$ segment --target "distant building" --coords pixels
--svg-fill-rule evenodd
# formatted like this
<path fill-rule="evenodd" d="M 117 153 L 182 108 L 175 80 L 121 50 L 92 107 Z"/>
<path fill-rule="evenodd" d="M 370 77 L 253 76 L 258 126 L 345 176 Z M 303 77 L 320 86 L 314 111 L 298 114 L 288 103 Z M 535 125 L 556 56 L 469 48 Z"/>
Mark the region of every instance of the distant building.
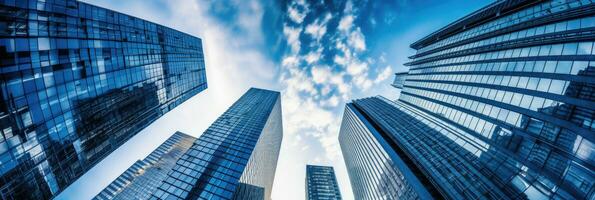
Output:
<path fill-rule="evenodd" d="M 341 200 L 340 188 L 339 188 L 333 167 L 326 166 L 306 165 L 306 189 L 307 193 L 306 196 L 306 200 Z"/>
<path fill-rule="evenodd" d="M 365 122 L 357 126 L 350 124 L 352 120 L 344 120 L 341 133 L 340 140 L 356 198 L 372 199 L 386 188 L 400 188 L 396 191 L 411 191 L 417 195 L 424 194 L 439 199 L 595 199 L 595 144 L 595 54 L 593 50 L 595 19 L 595 4 L 590 1 L 556 1 L 504 0 L 495 2 L 425 37 L 411 45 L 417 52 L 406 65 L 411 67 L 406 77 L 395 77 L 404 81 L 399 99 L 395 102 L 379 97 L 356 100 L 347 106 L 346 116 L 353 115 Z M 376 186 L 369 186 L 353 180 L 377 180 L 384 177 L 390 180 L 377 182 Z M 379 151 L 366 151 L 351 148 L 366 148 L 374 143 L 380 143 Z M 375 159 L 359 154 L 386 154 L 388 159 Z M 363 177 L 358 174 L 371 173 L 372 169 L 383 176 Z M 366 130 L 360 134 L 350 130 Z"/>
<path fill-rule="evenodd" d="M 192 145 L 196 138 L 180 132 L 176 132 L 144 159 L 136 162 L 121 175 L 97 195 L 94 199 L 98 200 L 121 199 L 123 200 L 128 199 L 148 199 L 152 193 L 167 177 L 168 172 L 175 166 L 176 162 Z"/>
<path fill-rule="evenodd" d="M 260 89 L 251 88 L 221 116 L 199 137 L 188 151 L 178 160 L 176 165 L 165 180 L 152 195 L 151 199 L 230 199 L 245 200 L 258 199 L 270 200 L 271 191 L 283 135 L 281 111 L 281 100 L 279 92 Z"/>
<path fill-rule="evenodd" d="M 158 118 L 193 96 L 207 88 L 204 58 L 201 39 L 160 25 L 127 15 L 73 0 L 9 0 L 0 2 L 0 113 L 0 199 L 49 199 L 54 197 L 117 148 Z"/>

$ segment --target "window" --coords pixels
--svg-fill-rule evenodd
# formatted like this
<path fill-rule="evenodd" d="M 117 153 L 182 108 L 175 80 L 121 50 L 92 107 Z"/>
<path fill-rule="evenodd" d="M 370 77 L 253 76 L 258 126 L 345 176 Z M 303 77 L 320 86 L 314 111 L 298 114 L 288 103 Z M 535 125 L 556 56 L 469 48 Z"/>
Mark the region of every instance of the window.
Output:
<path fill-rule="evenodd" d="M 577 51 L 578 44 L 576 43 L 566 43 L 568 44 L 564 44 L 564 48 L 562 54 L 563 55 L 575 55 Z"/>
<path fill-rule="evenodd" d="M 581 28 L 584 28 L 595 27 L 595 17 L 588 17 L 590 18 L 585 18 L 581 19 Z"/>
<path fill-rule="evenodd" d="M 586 55 L 591 54 L 592 48 L 593 43 L 591 42 L 581 42 L 583 43 L 579 43 L 577 55 Z"/>
<path fill-rule="evenodd" d="M 563 45 L 561 44 L 555 44 L 557 45 L 552 45 L 552 48 L 550 52 L 550 55 L 561 55 L 562 53 Z"/>
<path fill-rule="evenodd" d="M 15 39 L 16 43 L 16 50 L 19 51 L 29 51 L 29 44 L 28 39 L 18 38 L 19 39 Z"/>
<path fill-rule="evenodd" d="M 49 50 L 50 48 L 50 42 L 49 38 L 38 38 L 37 41 L 39 50 L 42 51 Z"/>
<path fill-rule="evenodd" d="M 556 68 L 557 61 L 547 61 L 545 65 L 544 71 L 542 72 L 547 73 L 554 73 Z"/>
<path fill-rule="evenodd" d="M 555 71 L 555 73 L 565 74 L 569 74 L 572 67 L 572 62 L 570 61 L 559 61 Z"/>

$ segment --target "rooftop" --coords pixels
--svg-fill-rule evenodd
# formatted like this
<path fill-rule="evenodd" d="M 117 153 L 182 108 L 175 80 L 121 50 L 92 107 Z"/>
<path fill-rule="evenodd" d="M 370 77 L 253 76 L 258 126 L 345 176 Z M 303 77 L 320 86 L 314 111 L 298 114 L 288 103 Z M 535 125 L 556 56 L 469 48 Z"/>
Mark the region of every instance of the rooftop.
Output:
<path fill-rule="evenodd" d="M 417 50 L 433 43 L 437 41 L 441 40 L 450 36 L 482 24 L 489 21 L 518 9 L 524 8 L 527 5 L 531 5 L 542 1 L 544 0 L 497 0 L 497 1 L 460 19 L 442 28 L 419 40 L 411 44 L 410 47 Z"/>

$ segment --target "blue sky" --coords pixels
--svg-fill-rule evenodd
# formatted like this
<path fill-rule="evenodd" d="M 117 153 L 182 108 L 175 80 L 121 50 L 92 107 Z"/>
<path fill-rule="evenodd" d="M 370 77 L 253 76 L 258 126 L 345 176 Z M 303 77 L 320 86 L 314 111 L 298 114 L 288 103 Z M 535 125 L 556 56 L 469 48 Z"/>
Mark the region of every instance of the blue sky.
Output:
<path fill-rule="evenodd" d="M 152 21 L 202 38 L 206 58 L 207 76 L 209 87 L 206 91 L 194 97 L 155 122 L 114 152 L 63 192 L 57 199 L 90 199 L 137 160 L 143 158 L 174 132 L 178 130 L 198 137 L 221 114 L 250 87 L 258 87 L 282 91 L 284 137 L 273 192 L 273 199 L 304 199 L 305 164 L 331 165 L 335 168 L 344 199 L 354 199 L 337 139 L 345 103 L 352 99 L 380 95 L 395 99 L 399 93 L 390 86 L 393 73 L 406 70 L 402 65 L 414 51 L 409 48 L 409 44 L 463 16 L 492 2 L 491 0 L 400 0 L 392 1 L 380 0 L 368 1 L 346 0 L 309 1 L 187 0 L 84 0 L 90 3 Z"/>

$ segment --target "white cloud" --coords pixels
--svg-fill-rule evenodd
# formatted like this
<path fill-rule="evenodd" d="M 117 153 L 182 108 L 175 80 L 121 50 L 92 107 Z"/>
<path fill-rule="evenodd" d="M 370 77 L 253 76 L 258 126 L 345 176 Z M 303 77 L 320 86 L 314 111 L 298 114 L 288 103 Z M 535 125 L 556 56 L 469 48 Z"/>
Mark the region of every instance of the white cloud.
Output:
<path fill-rule="evenodd" d="M 354 76 L 354 81 L 357 86 L 363 90 L 368 90 L 372 85 L 373 83 L 374 82 L 368 79 L 367 79 L 366 75 L 361 75 L 357 76 Z"/>
<path fill-rule="evenodd" d="M 264 14 L 262 6 L 258 2 L 254 1 L 248 1 L 241 4 L 244 9 L 239 13 L 236 21 L 238 26 L 244 31 L 244 38 L 251 38 L 252 41 L 248 41 L 251 43 L 255 42 L 262 43 L 264 39 L 264 35 L 262 34 L 262 30 L 253 27 L 262 27 L 262 18 Z"/>
<path fill-rule="evenodd" d="M 353 13 L 354 11 L 353 2 L 350 0 L 348 0 L 346 3 L 344 11 L 344 13 L 349 14 Z"/>
<path fill-rule="evenodd" d="M 359 51 L 363 51 L 366 50 L 365 38 L 359 27 L 356 30 L 351 32 L 347 41 L 348 44 L 353 47 L 357 50 Z"/>
<path fill-rule="evenodd" d="M 340 99 L 338 96 L 334 95 L 333 95 L 324 102 L 325 105 L 331 107 L 335 107 L 339 105 Z"/>
<path fill-rule="evenodd" d="M 324 85 L 323 84 L 321 91 L 320 91 L 322 96 L 326 96 L 326 95 L 330 94 L 331 90 L 331 86 L 328 84 Z"/>
<path fill-rule="evenodd" d="M 309 146 L 306 145 L 302 146 L 301 150 L 303 151 L 308 150 L 310 146 Z"/>
<path fill-rule="evenodd" d="M 322 38 L 326 33 L 327 29 L 327 25 L 332 16 L 332 15 L 328 13 L 321 19 L 317 19 L 312 23 L 306 26 L 305 31 L 307 33 L 311 35 L 316 41 L 320 41 Z"/>
<path fill-rule="evenodd" d="M 301 26 L 300 28 L 296 28 L 289 26 L 287 24 L 283 26 L 283 32 L 287 42 L 291 49 L 291 51 L 296 53 L 299 52 L 301 43 L 299 39 L 299 37 L 301 33 Z"/>
<path fill-rule="evenodd" d="M 289 6 L 288 13 L 291 20 L 297 23 L 302 23 L 304 18 L 305 18 L 305 14 L 299 12 L 297 8 L 292 6 L 290 8 Z"/>
<path fill-rule="evenodd" d="M 346 80 L 343 79 L 343 75 L 337 74 L 331 78 L 331 82 L 335 84 L 340 94 L 346 95 L 351 89 L 350 85 L 344 81 Z"/>
<path fill-rule="evenodd" d="M 314 23 L 307 26 L 306 27 L 305 32 L 311 35 L 316 41 L 320 41 L 320 40 L 324 35 L 326 32 L 326 25 Z"/>
<path fill-rule="evenodd" d="M 337 55 L 335 56 L 333 61 L 337 64 L 342 66 L 347 64 L 347 60 L 346 58 L 342 56 Z"/>
<path fill-rule="evenodd" d="M 326 82 L 330 78 L 332 73 L 330 69 L 327 67 L 312 67 L 311 72 L 313 81 L 318 84 Z"/>
<path fill-rule="evenodd" d="M 295 56 L 289 56 L 285 57 L 282 61 L 282 65 L 286 67 L 293 67 L 297 65 L 299 61 L 299 58 Z"/>
<path fill-rule="evenodd" d="M 378 74 L 376 79 L 374 81 L 375 84 L 378 84 L 387 79 L 391 77 L 392 73 L 391 66 L 389 66 L 391 65 L 387 66 Z"/>
<path fill-rule="evenodd" d="M 309 11 L 309 9 L 307 3 L 303 1 L 296 1 L 288 7 L 288 12 L 287 10 L 290 19 L 294 22 L 298 24 L 301 24 L 307 15 Z"/>
<path fill-rule="evenodd" d="M 354 16 L 349 14 L 350 15 L 346 15 L 343 17 L 342 18 L 339 23 L 338 29 L 342 31 L 346 31 L 352 28 L 354 19 Z"/>
<path fill-rule="evenodd" d="M 350 75 L 355 76 L 361 75 L 362 74 L 368 70 L 368 66 L 367 63 L 361 62 L 353 62 L 347 65 L 347 71 Z"/>
<path fill-rule="evenodd" d="M 289 75 L 287 79 L 282 80 L 282 82 L 288 85 L 291 85 L 292 92 L 296 92 L 297 93 L 301 92 L 305 92 L 311 95 L 315 95 L 317 94 L 317 90 L 315 88 L 314 84 L 310 78 L 306 75 L 306 73 L 298 69 L 291 69 Z"/>
<path fill-rule="evenodd" d="M 317 50 L 319 51 L 313 51 L 308 53 L 305 57 L 305 59 L 308 64 L 312 64 L 320 60 L 320 59 L 322 55 L 322 49 Z"/>

